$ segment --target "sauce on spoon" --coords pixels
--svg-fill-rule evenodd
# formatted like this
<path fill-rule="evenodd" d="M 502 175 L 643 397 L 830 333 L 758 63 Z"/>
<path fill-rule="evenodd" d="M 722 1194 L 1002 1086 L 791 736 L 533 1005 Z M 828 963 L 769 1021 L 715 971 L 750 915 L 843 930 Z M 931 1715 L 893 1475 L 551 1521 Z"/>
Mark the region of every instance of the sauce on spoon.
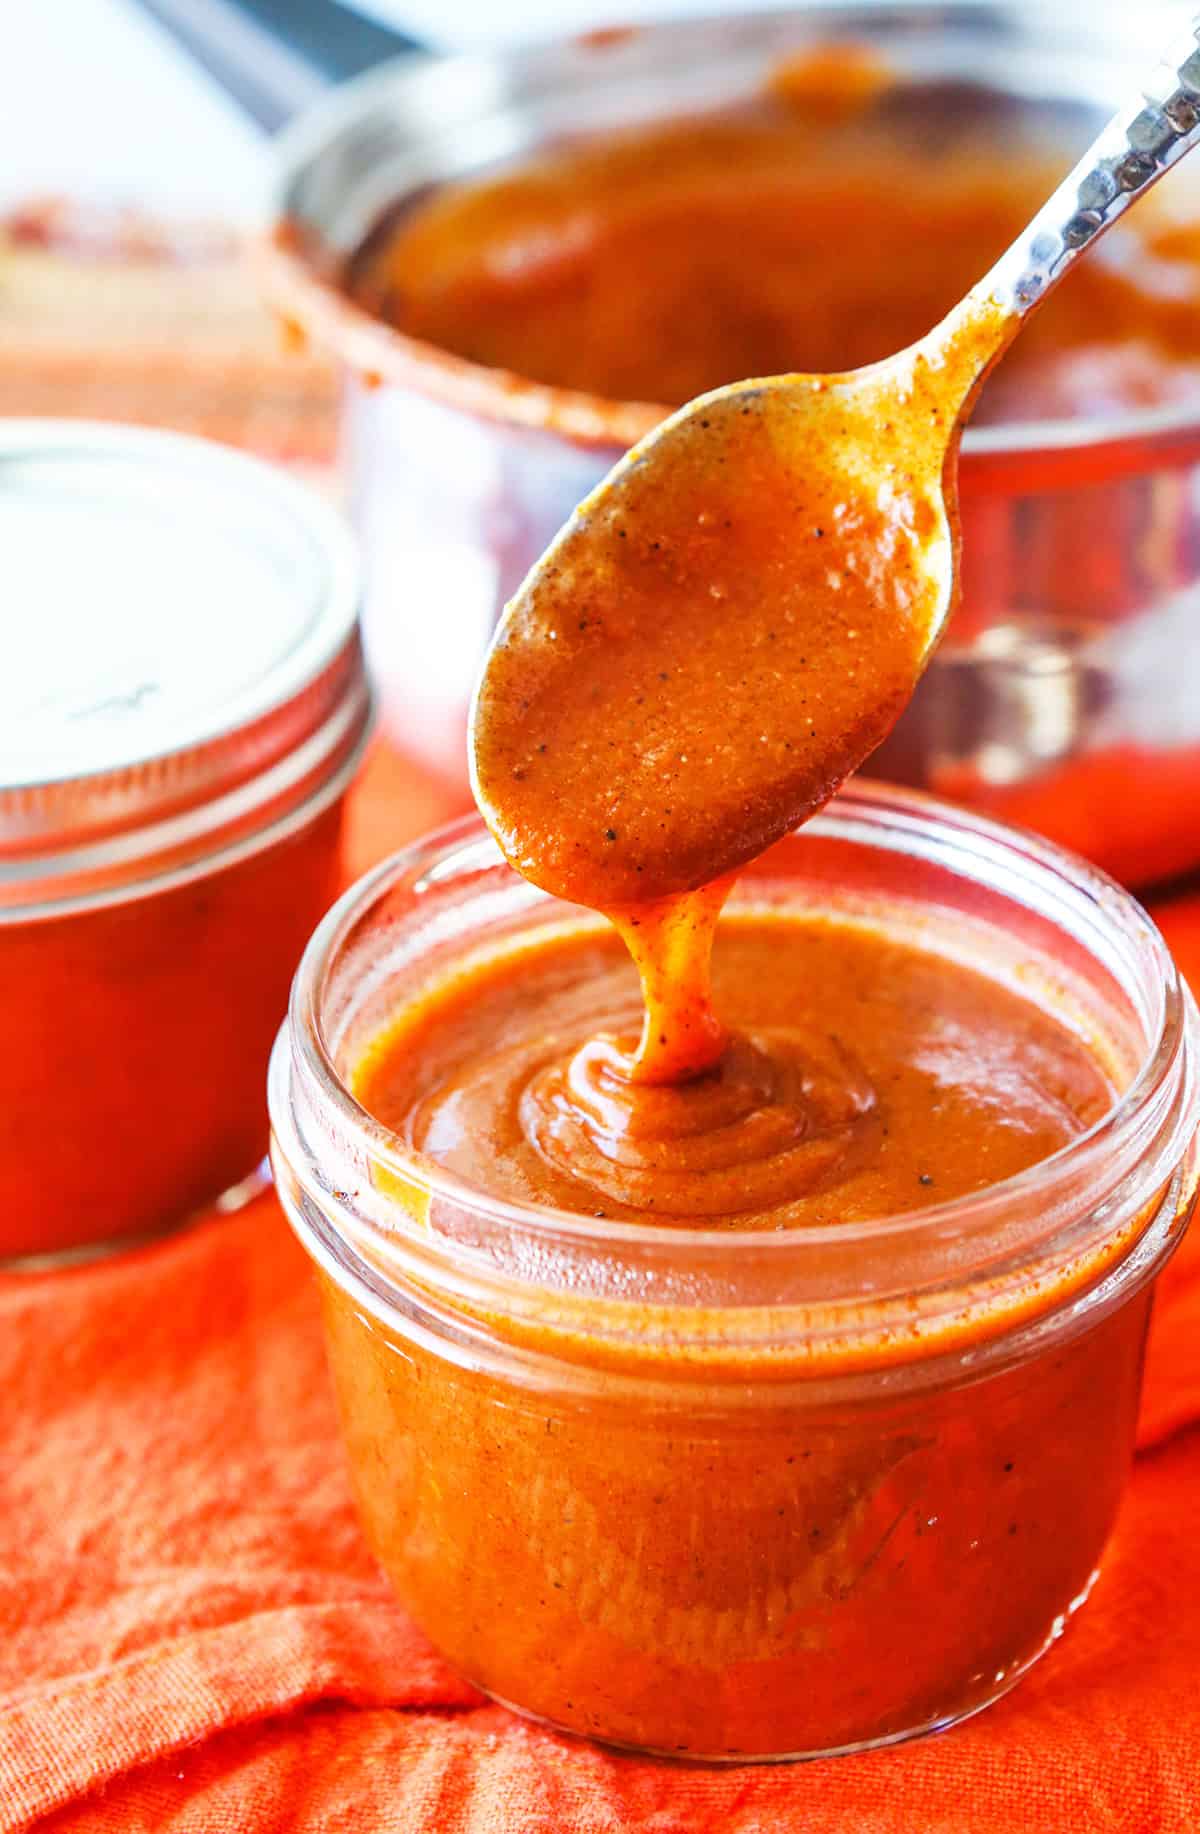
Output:
<path fill-rule="evenodd" d="M 959 548 L 955 477 L 961 430 L 984 377 L 1018 330 L 1018 314 L 991 299 L 971 296 L 927 339 L 883 363 L 841 376 L 796 376 L 735 384 L 694 401 L 637 445 L 578 510 L 505 610 L 471 712 L 475 797 L 512 865 L 543 889 L 606 913 L 624 936 L 641 974 L 646 1020 L 627 1072 L 634 1083 L 673 1082 L 704 1073 L 720 1059 L 727 1039 L 711 1003 L 709 960 L 717 916 L 737 870 L 817 809 L 885 736 L 905 706 L 954 606 Z"/>

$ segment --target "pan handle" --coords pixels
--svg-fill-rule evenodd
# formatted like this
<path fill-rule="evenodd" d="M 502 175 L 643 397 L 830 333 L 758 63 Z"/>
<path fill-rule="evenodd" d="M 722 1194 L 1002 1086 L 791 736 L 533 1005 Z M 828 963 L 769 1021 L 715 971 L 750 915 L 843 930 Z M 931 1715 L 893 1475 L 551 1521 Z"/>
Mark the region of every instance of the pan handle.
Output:
<path fill-rule="evenodd" d="M 255 122 L 272 133 L 325 90 L 395 55 L 422 49 L 416 41 L 333 0 L 137 0 L 143 11 L 161 25 Z"/>

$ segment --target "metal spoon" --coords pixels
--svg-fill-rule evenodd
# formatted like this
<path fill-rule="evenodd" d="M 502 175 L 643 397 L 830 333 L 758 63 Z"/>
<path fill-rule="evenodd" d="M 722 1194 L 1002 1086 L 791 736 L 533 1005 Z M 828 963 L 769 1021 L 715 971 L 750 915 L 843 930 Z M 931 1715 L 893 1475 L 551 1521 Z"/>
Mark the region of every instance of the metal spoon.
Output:
<path fill-rule="evenodd" d="M 544 889 L 610 912 L 678 896 L 736 870 L 816 809 L 886 734 L 906 703 L 950 616 L 958 590 L 957 459 L 961 432 L 985 375 L 1032 312 L 1109 227 L 1200 139 L 1200 19 L 1183 45 L 1158 68 L 1146 92 L 1117 114 L 1024 232 L 969 295 L 922 341 L 882 363 L 840 376 L 787 376 L 726 386 L 680 409 L 630 452 L 573 515 L 506 609 L 475 694 L 470 741 L 475 795 L 510 862 Z"/>

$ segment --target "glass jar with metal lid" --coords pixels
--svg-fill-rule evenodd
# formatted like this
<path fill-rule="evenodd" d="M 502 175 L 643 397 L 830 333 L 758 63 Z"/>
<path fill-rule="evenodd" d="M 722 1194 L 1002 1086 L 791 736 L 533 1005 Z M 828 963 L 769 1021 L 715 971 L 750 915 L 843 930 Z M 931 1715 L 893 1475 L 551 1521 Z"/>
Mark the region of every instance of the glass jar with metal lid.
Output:
<path fill-rule="evenodd" d="M 319 1273 L 331 1367 L 363 1528 L 404 1606 L 461 1673 L 503 1701 L 565 1730 L 664 1755 L 736 1761 L 852 1751 L 947 1725 L 998 1699 L 1058 1637 L 1094 1582 L 1129 1472 L 1152 1287 L 1187 1225 L 1200 1183 L 1200 1017 L 1151 921 L 1130 897 L 1072 855 L 921 795 L 860 780 L 744 872 L 727 909 L 866 924 L 1005 984 L 1073 1029 L 1112 1070 L 1114 1106 L 1057 1152 L 1010 1178 L 885 1217 L 842 1216 L 835 1192 L 823 1220 L 779 1228 L 776 1214 L 717 1228 L 630 1202 L 619 1219 L 489 1190 L 436 1159 L 363 1105 L 362 1067 L 380 1038 L 439 987 L 479 998 L 481 964 L 506 960 L 536 981 L 548 938 L 595 933 L 599 920 L 538 891 L 514 873 L 478 821 L 461 822 L 381 865 L 334 906 L 304 953 L 270 1076 L 279 1199 Z M 514 1039 L 494 1005 L 496 1064 Z"/>
<path fill-rule="evenodd" d="M 168 1229 L 214 1200 L 232 1204 L 254 1187 L 266 1144 L 264 1068 L 306 935 L 336 891 L 342 801 L 366 740 L 370 708 L 358 634 L 359 579 L 353 544 L 332 509 L 269 466 L 208 442 L 158 432 L 67 422 L 10 422 L 0 431 L 0 536 L 8 585 L 4 668 L 0 672 L 0 992 L 5 1048 L 0 1067 L 0 1261 L 19 1262 L 96 1252 Z"/>

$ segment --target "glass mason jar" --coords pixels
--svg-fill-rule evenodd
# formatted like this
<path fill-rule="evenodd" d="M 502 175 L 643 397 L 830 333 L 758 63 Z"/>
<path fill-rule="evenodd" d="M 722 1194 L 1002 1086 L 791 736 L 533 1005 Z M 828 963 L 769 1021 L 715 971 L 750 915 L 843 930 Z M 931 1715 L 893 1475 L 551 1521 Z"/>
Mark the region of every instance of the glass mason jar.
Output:
<path fill-rule="evenodd" d="M 888 1742 L 955 1722 L 1000 1696 L 1057 1637 L 1092 1585 L 1129 1471 L 1153 1281 L 1187 1225 L 1198 1182 L 1197 1013 L 1153 924 L 1133 899 L 1091 868 L 1037 840 L 909 792 L 859 783 L 743 875 L 731 906 L 818 909 L 873 924 L 980 967 L 1058 1013 L 1115 1065 L 1121 1092 L 1108 1116 L 1041 1165 L 970 1196 L 866 1224 L 749 1233 L 607 1221 L 493 1200 L 412 1152 L 358 1106 L 347 1087 L 366 1047 L 400 1006 L 471 957 L 598 921 L 534 890 L 509 870 L 479 823 L 466 822 L 394 858 L 348 893 L 317 931 L 302 961 L 269 1078 L 277 1185 L 292 1223 L 319 1270 L 333 1377 L 365 1532 L 407 1609 L 462 1673 L 500 1700 L 563 1729 L 646 1751 L 720 1760 L 830 1754 Z"/>
<path fill-rule="evenodd" d="M 268 1133 L 262 1079 L 304 940 L 338 891 L 342 800 L 364 745 L 370 708 L 357 625 L 358 569 L 352 542 L 331 509 L 272 468 L 204 440 L 86 423 L 10 421 L 0 435 L 0 533 L 13 612 L 0 695 L 0 983 L 5 1048 L 0 1068 L 0 1263 L 30 1267 L 126 1245 L 174 1226 L 214 1201 L 232 1207 L 261 1183 Z"/>

